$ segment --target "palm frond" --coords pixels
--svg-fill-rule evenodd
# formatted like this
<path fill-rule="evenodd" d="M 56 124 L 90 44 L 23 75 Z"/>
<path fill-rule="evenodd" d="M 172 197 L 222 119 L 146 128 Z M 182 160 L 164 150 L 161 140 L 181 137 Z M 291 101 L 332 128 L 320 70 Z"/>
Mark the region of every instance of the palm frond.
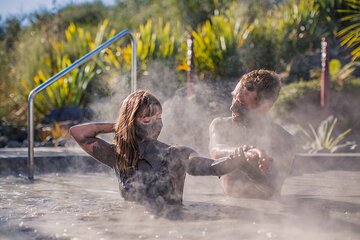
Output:
<path fill-rule="evenodd" d="M 348 15 L 341 18 L 342 23 L 343 22 L 348 22 L 351 24 L 350 25 L 344 28 L 337 33 L 337 36 L 340 37 L 340 43 L 342 46 L 346 46 L 347 48 L 351 49 L 352 61 L 354 61 L 360 57 L 360 2 L 357 0 L 347 0 L 346 3 L 351 9 L 341 9 L 337 11 Z"/>

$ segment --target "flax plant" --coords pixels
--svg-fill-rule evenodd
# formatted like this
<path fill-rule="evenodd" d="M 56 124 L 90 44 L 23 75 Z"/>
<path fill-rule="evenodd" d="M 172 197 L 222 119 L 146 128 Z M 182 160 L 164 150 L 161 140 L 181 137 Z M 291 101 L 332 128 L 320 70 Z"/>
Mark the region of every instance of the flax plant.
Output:
<path fill-rule="evenodd" d="M 193 40 L 194 68 L 196 72 L 202 76 L 205 77 L 215 78 L 221 76 L 236 76 L 241 68 L 238 48 L 242 46 L 247 37 L 253 29 L 253 25 L 247 23 L 241 19 L 224 16 L 213 16 L 204 23 L 198 26 L 197 29 L 192 31 L 191 33 Z M 182 64 L 178 66 L 178 70 L 185 70 L 188 68 L 185 56 Z M 182 46 L 183 52 L 186 52 L 186 42 L 184 42 Z"/>
<path fill-rule="evenodd" d="M 109 39 L 114 35 L 114 31 L 108 31 L 108 20 L 105 20 L 99 27 L 95 37 L 88 31 L 71 23 L 65 31 L 65 40 L 59 41 L 53 39 L 49 39 L 51 50 L 44 56 L 40 60 L 42 66 L 34 77 L 32 84 L 23 80 L 22 83 L 27 92 L 46 81 L 51 77 L 70 65 L 76 60 L 80 58 L 101 44 L 105 40 Z M 92 59 L 78 68 L 74 69 L 47 88 L 37 96 L 34 105 L 38 112 L 37 115 L 41 118 L 54 108 L 59 108 L 71 105 L 76 105 L 80 107 L 85 107 L 84 97 L 88 89 L 89 85 L 96 77 L 96 72 L 101 72 L 101 68 L 106 66 L 106 62 L 115 66 L 119 63 L 111 59 L 112 51 L 105 50 L 95 58 Z"/>
<path fill-rule="evenodd" d="M 337 135 L 334 135 L 334 129 L 336 125 L 338 120 L 331 115 L 329 118 L 322 122 L 316 130 L 310 123 L 308 130 L 302 129 L 302 133 L 303 132 L 307 140 L 307 142 L 304 147 L 310 153 L 314 153 L 322 151 L 334 152 L 339 144 L 351 130 L 350 128 L 346 130 Z"/>
<path fill-rule="evenodd" d="M 140 25 L 138 30 L 135 34 L 137 42 L 137 55 L 139 67 L 139 70 L 143 72 L 146 70 L 150 61 L 158 59 L 166 60 L 168 62 L 174 62 L 176 57 L 177 52 L 181 39 L 181 26 L 179 22 L 175 22 L 173 23 L 169 21 L 164 22 L 164 20 L 160 17 L 155 21 L 151 19 L 147 20 L 146 23 Z M 128 67 L 131 63 L 131 46 L 129 45 L 122 49 L 124 61 Z"/>

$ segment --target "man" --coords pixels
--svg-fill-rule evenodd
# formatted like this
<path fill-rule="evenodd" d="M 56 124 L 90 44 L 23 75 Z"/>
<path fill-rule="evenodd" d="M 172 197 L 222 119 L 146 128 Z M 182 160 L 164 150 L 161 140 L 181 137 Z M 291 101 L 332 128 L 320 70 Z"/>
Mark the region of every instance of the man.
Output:
<path fill-rule="evenodd" d="M 241 168 L 221 177 L 221 181 L 224 192 L 229 195 L 235 197 L 269 198 L 280 194 L 281 188 L 285 178 L 290 170 L 294 155 L 295 146 L 293 138 L 288 132 L 278 125 L 272 122 L 268 114 L 269 111 L 278 97 L 281 87 L 280 80 L 276 73 L 266 70 L 256 70 L 243 75 L 232 94 L 233 98 L 231 108 L 232 116 L 224 118 L 217 118 L 213 120 L 209 128 L 210 134 L 210 153 L 211 157 L 217 159 L 225 156 L 229 156 L 236 148 L 241 147 L 245 150 L 252 148 L 261 149 L 254 152 L 256 156 L 249 157 L 247 162 Z"/>

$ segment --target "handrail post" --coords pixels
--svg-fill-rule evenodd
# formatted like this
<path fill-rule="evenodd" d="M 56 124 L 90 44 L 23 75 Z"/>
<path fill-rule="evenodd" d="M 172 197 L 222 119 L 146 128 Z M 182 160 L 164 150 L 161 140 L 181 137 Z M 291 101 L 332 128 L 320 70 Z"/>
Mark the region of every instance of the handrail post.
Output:
<path fill-rule="evenodd" d="M 134 92 L 137 88 L 137 75 L 136 77 L 137 70 L 137 66 L 136 57 L 137 51 L 136 40 L 132 33 L 131 35 L 131 39 L 132 53 L 132 59 L 131 76 L 131 92 Z"/>
<path fill-rule="evenodd" d="M 28 159 L 27 163 L 28 171 L 28 178 L 29 180 L 33 180 L 34 176 L 34 118 L 34 98 L 33 91 L 29 94 L 28 107 Z"/>
<path fill-rule="evenodd" d="M 28 172 L 28 179 L 33 181 L 34 177 L 34 100 L 36 95 L 45 89 L 58 80 L 63 76 L 75 68 L 81 65 L 87 61 L 96 54 L 102 50 L 108 47 L 115 42 L 128 34 L 131 38 L 132 53 L 131 76 L 131 92 L 135 91 L 137 88 L 137 79 L 136 72 L 137 74 L 136 61 L 136 48 L 137 50 L 136 40 L 134 36 L 130 30 L 123 30 L 112 38 L 99 46 L 95 49 L 74 62 L 69 66 L 65 68 L 55 75 L 50 78 L 45 82 L 35 88 L 29 93 L 28 100 L 28 158 L 27 162 Z"/>

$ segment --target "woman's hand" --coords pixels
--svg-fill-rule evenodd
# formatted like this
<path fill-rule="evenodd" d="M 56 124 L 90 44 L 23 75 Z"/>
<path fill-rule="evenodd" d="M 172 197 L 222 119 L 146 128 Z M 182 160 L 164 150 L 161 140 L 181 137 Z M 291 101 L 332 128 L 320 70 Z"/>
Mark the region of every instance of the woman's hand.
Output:
<path fill-rule="evenodd" d="M 232 154 L 227 158 L 230 159 L 232 161 L 238 161 L 240 164 L 240 162 L 244 162 L 246 159 L 246 157 L 244 151 L 242 147 L 238 147 L 240 148 L 236 148 L 233 154 Z"/>

